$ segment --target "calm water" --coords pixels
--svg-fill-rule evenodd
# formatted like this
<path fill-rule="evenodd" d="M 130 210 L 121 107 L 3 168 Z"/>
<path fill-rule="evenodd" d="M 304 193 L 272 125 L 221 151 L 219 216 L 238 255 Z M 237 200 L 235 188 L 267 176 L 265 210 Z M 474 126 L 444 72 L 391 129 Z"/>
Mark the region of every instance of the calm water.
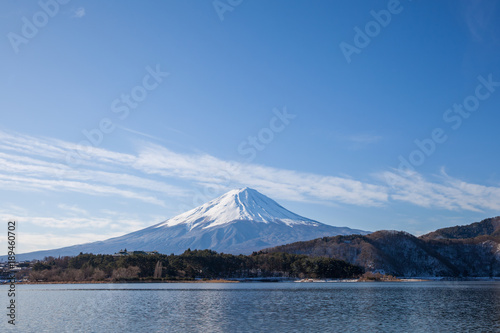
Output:
<path fill-rule="evenodd" d="M 0 330 L 22 332 L 256 332 L 339 332 L 352 331 L 375 332 L 500 332 L 500 282 L 419 282 L 415 283 L 249 283 L 227 284 L 101 284 L 77 285 L 30 285 L 18 286 L 16 330 L 9 329 L 5 313 L 1 317 Z M 5 310 L 7 303 L 7 286 L 0 286 L 0 307 Z"/>

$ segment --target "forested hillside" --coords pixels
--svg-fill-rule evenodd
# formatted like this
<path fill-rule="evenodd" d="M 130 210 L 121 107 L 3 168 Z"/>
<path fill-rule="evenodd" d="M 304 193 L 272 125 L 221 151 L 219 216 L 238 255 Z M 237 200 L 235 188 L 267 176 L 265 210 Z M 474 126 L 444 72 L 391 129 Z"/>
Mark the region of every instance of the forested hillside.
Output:
<path fill-rule="evenodd" d="M 471 225 L 458 226 L 440 229 L 422 236 L 419 238 L 426 239 L 461 239 L 474 238 L 480 236 L 489 236 L 500 237 L 500 217 L 496 217 L 483 220 L 483 221 L 470 224 Z"/>
<path fill-rule="evenodd" d="M 264 251 L 269 253 L 280 252 L 340 259 L 362 267 L 367 271 L 381 271 L 387 274 L 409 277 L 423 276 L 478 277 L 492 277 L 500 276 L 500 239 L 497 235 L 500 218 L 496 217 L 466 226 L 442 229 L 418 238 L 406 232 L 388 231 L 379 231 L 366 236 L 358 235 L 326 237 L 304 242 L 299 242 L 276 247 Z"/>
<path fill-rule="evenodd" d="M 100 281 L 191 280 L 197 278 L 213 279 L 228 278 L 285 277 L 310 278 L 348 278 L 357 277 L 364 272 L 361 268 L 339 260 L 328 258 L 313 258 L 303 255 L 279 253 L 266 254 L 262 253 L 256 253 L 247 256 L 218 253 L 210 250 L 188 250 L 180 255 L 146 254 L 134 254 L 123 256 L 81 254 L 75 257 L 48 258 L 34 265 L 33 269 L 30 275 L 30 281 Z"/>

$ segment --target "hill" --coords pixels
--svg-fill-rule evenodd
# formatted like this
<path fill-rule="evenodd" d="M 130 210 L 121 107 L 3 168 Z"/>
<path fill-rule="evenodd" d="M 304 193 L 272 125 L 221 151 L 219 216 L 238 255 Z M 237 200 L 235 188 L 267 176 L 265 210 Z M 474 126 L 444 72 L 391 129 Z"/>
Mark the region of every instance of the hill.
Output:
<path fill-rule="evenodd" d="M 435 240 L 442 239 L 463 239 L 474 238 L 480 236 L 489 236 L 500 237 L 500 215 L 499 217 L 489 218 L 484 220 L 480 222 L 476 222 L 468 225 L 458 226 L 451 227 L 439 229 L 435 231 L 422 236 L 419 238 L 426 239 L 431 239 Z"/>
<path fill-rule="evenodd" d="M 264 250 L 269 253 L 278 252 L 319 256 L 344 260 L 352 264 L 363 267 L 366 271 L 371 271 L 407 277 L 431 277 L 438 276 L 461 277 L 500 277 L 500 237 L 495 236 L 498 229 L 486 232 L 482 231 L 491 223 L 495 224 L 498 218 L 485 220 L 483 224 L 476 223 L 456 229 L 448 228 L 440 230 L 452 229 L 449 231 L 437 231 L 418 238 L 408 233 L 400 231 L 378 231 L 368 235 L 358 235 L 327 237 L 284 245 Z M 455 238 L 459 235 L 479 235 L 472 238 Z M 443 238 L 449 234 L 451 238 Z"/>

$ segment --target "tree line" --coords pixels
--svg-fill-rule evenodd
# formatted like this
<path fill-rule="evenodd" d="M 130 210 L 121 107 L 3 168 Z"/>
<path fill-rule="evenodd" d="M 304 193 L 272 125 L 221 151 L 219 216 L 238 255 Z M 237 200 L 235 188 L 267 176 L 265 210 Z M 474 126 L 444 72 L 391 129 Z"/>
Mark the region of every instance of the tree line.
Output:
<path fill-rule="evenodd" d="M 133 254 L 125 256 L 118 256 L 98 254 L 80 254 L 74 257 L 48 257 L 34 265 L 29 277 L 30 281 L 54 282 L 59 281 L 143 281 L 156 280 L 160 281 L 175 280 L 276 277 L 303 278 L 354 278 L 363 274 L 363 269 L 343 261 L 329 258 L 283 253 L 275 253 L 255 252 L 250 255 L 236 255 L 220 253 L 210 250 L 192 250 L 188 249 L 182 255 L 146 254 Z"/>

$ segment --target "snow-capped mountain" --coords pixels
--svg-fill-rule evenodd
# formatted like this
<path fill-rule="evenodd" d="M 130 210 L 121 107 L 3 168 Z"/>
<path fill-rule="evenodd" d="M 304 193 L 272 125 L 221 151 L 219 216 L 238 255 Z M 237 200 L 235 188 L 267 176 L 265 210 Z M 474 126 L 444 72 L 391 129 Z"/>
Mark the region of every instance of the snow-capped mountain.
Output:
<path fill-rule="evenodd" d="M 320 226 L 320 223 L 303 217 L 293 213 L 282 207 L 275 201 L 253 189 L 247 187 L 242 189 L 234 190 L 230 191 L 219 197 L 190 211 L 186 212 L 157 225 L 157 228 L 165 227 L 170 227 L 182 224 L 186 225 L 190 230 L 198 228 L 207 229 L 238 221 L 251 221 L 265 223 L 283 223 L 289 226 L 300 225 Z"/>
<path fill-rule="evenodd" d="M 355 234 L 368 234 L 366 232 L 345 227 L 334 227 L 300 216 L 286 209 L 273 200 L 255 190 L 247 188 L 230 191 L 211 201 L 189 211 L 147 228 L 118 237 L 102 241 L 72 246 L 53 250 L 41 251 L 18 255 L 19 260 L 30 259 L 40 259 L 46 256 L 57 256 L 76 255 L 81 252 L 111 254 L 125 248 L 129 251 L 155 251 L 168 254 L 172 253 L 177 254 L 183 253 L 187 249 L 210 249 L 220 252 L 238 254 L 248 254 L 254 251 L 278 245 L 327 236 Z"/>

